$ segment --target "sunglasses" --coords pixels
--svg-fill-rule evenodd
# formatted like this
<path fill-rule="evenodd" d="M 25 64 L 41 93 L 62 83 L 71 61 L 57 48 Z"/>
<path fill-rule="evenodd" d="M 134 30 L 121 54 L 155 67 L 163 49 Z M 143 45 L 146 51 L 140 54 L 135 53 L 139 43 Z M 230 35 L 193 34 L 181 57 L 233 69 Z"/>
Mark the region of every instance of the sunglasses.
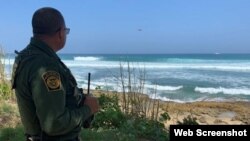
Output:
<path fill-rule="evenodd" d="M 70 32 L 70 28 L 66 28 L 65 26 L 64 30 L 66 34 L 69 34 Z"/>

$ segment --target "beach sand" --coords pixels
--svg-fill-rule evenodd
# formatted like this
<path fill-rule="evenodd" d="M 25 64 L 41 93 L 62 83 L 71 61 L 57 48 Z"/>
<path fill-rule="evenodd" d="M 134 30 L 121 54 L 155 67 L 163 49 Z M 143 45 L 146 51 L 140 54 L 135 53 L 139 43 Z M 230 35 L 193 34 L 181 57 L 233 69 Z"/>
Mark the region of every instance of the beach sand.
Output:
<path fill-rule="evenodd" d="M 200 102 L 185 103 L 165 102 L 161 102 L 161 106 L 162 110 L 168 112 L 172 120 L 165 122 L 166 127 L 167 126 L 178 123 L 176 122 L 178 121 L 183 121 L 183 118 L 187 117 L 189 115 L 195 118 L 196 118 L 198 123 L 204 125 L 235 125 L 246 124 L 250 124 L 250 102 L 214 102 L 202 101 Z"/>
<path fill-rule="evenodd" d="M 159 113 L 162 113 L 167 112 L 169 115 L 171 119 L 168 121 L 164 122 L 165 126 L 168 127 L 172 124 L 177 124 L 177 121 L 183 121 L 183 119 L 190 115 L 191 117 L 196 118 L 198 123 L 202 125 L 235 125 L 250 124 L 250 102 L 242 102 L 234 101 L 236 102 L 214 101 L 205 101 L 186 103 L 181 103 L 165 101 L 160 101 L 160 108 Z M 98 96 L 102 93 L 109 94 L 107 93 L 112 94 L 112 92 L 94 91 L 93 94 L 97 96 Z M 142 94 L 143 96 L 141 97 L 145 97 L 148 98 L 148 96 Z M 120 93 L 118 93 L 118 95 L 123 95 Z"/>
<path fill-rule="evenodd" d="M 220 101 L 216 102 L 217 101 L 210 102 L 206 101 L 187 103 L 180 103 L 164 101 L 159 101 L 159 106 L 160 108 L 159 113 L 162 113 L 167 112 L 172 120 L 166 121 L 164 123 L 167 128 L 171 125 L 173 124 L 177 124 L 177 121 L 183 121 L 183 119 L 190 115 L 192 117 L 198 119 L 196 120 L 199 124 L 206 125 L 238 125 L 245 124 L 250 125 L 250 102 L 224 102 Z M 2 127 L 6 125 L 11 126 L 15 124 L 16 123 L 20 123 L 20 117 L 16 114 L 10 118 L 9 114 L 5 115 L 6 114 L 2 114 L 1 116 L 0 114 L 0 127 Z M 117 92 L 98 91 L 94 90 L 93 91 L 93 95 L 98 97 L 101 94 L 109 95 L 108 94 L 114 95 L 112 94 L 117 94 Z M 14 108 L 16 112 L 12 112 L 15 113 L 17 112 L 17 106 L 15 102 L 6 102 L 8 103 Z M 149 99 L 147 95 L 140 95 L 144 98 Z M 120 93 L 118 93 L 119 96 L 123 95 Z M 12 119 L 14 118 L 15 120 Z M 14 123 L 12 122 L 15 121 Z"/>

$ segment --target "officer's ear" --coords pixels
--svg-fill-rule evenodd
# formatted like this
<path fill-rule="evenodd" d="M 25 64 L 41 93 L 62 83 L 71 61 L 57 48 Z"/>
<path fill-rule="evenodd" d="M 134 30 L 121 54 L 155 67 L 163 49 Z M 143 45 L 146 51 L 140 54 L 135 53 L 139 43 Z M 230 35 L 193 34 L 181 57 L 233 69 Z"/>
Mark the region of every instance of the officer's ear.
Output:
<path fill-rule="evenodd" d="M 59 32 L 58 31 L 59 36 L 58 34 L 59 38 L 60 39 L 62 40 L 63 39 L 65 35 L 64 34 L 64 28 L 61 28 Z"/>

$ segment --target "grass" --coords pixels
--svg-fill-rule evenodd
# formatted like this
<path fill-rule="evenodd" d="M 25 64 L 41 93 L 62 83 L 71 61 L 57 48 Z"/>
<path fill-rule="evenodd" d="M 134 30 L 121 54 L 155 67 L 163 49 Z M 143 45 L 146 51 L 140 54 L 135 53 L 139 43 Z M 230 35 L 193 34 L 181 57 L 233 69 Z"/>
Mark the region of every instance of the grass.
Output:
<path fill-rule="evenodd" d="M 95 119 L 92 125 L 93 125 L 91 129 L 83 129 L 80 135 L 83 140 L 104 141 L 108 140 L 113 141 L 155 141 L 153 140 L 162 141 L 168 141 L 168 132 L 165 128 L 164 125 L 157 121 L 145 118 L 146 117 L 140 117 L 129 115 L 123 113 L 119 105 L 119 100 L 117 95 L 106 95 L 104 93 L 98 96 L 101 108 L 100 112 L 96 114 Z M 0 141 L 17 141 L 24 140 L 25 136 L 24 135 L 24 130 L 21 124 L 20 117 L 18 111 L 17 104 L 11 100 L 0 100 Z"/>
<path fill-rule="evenodd" d="M 2 128 L 6 127 L 7 129 L 6 134 L 12 131 L 10 128 L 14 127 L 20 124 L 20 117 L 17 109 L 17 105 L 15 102 L 14 93 L 11 88 L 11 85 L 9 80 L 7 80 L 5 73 L 5 57 L 4 52 L 0 46 L 0 128 Z"/>
<path fill-rule="evenodd" d="M 7 80 L 5 73 L 5 55 L 3 50 L 0 46 L 0 99 L 4 99 L 6 100 L 10 99 L 14 99 L 14 94 L 12 90 L 11 89 L 11 84 L 9 80 Z"/>
<path fill-rule="evenodd" d="M 0 128 L 0 141 L 23 141 L 25 140 L 24 131 L 23 127 L 21 126 L 18 126 L 14 127 L 10 127 L 4 128 Z"/>
<path fill-rule="evenodd" d="M 80 136 L 83 140 L 100 141 L 104 141 L 108 140 L 113 141 L 118 141 L 120 140 L 118 136 L 117 131 L 113 130 L 101 131 L 87 129 L 83 129 L 81 132 Z M 25 140 L 25 136 L 23 127 L 21 126 L 15 126 L 17 127 L 12 127 L 0 128 L 0 141 L 23 141 Z"/>
<path fill-rule="evenodd" d="M 164 141 L 168 139 L 168 132 L 163 123 L 160 122 L 156 120 L 153 120 L 144 116 L 139 116 L 135 114 L 130 114 L 124 113 L 120 107 L 118 100 L 117 95 L 111 95 L 101 94 L 99 98 L 99 100 L 101 108 L 100 112 L 97 113 L 94 121 L 93 122 L 92 127 L 97 131 L 113 131 L 117 134 L 113 135 L 114 140 L 135 140 L 146 139 L 150 141 L 153 140 Z M 118 139 L 115 138 L 118 137 Z"/>
<path fill-rule="evenodd" d="M 20 117 L 17 106 L 16 104 L 10 101 L 2 100 L 0 100 L 0 128 L 13 127 L 14 127 L 21 124 Z"/>
<path fill-rule="evenodd" d="M 137 141 L 137 139 L 133 138 L 131 135 L 127 135 L 123 133 L 122 133 L 118 130 L 99 130 L 87 129 L 83 129 L 80 134 L 80 138 L 83 140 L 98 141 Z M 24 130 L 22 126 L 18 126 L 16 127 L 12 127 L 4 128 L 0 129 L 0 141 L 24 141 L 25 139 Z M 138 140 L 142 140 L 143 139 L 138 139 Z M 150 141 L 148 140 L 143 140 L 146 141 Z"/>
<path fill-rule="evenodd" d="M 111 141 L 155 141 L 153 140 L 162 141 L 168 141 L 168 132 L 162 123 L 157 120 L 158 115 L 157 108 L 157 102 L 153 101 L 146 97 L 138 94 L 143 92 L 144 75 L 140 76 L 139 85 L 135 85 L 137 81 L 132 79 L 137 77 L 128 64 L 128 71 L 120 73 L 122 85 L 124 91 L 121 99 L 116 95 L 108 95 L 103 93 L 98 97 L 100 102 L 101 108 L 100 112 L 96 114 L 95 119 L 93 122 L 93 127 L 90 129 L 83 129 L 80 134 L 80 135 L 83 140 L 104 141 L 108 140 Z M 24 129 L 20 121 L 20 117 L 13 93 L 11 89 L 10 81 L 6 79 L 4 72 L 4 62 L 1 61 L 5 58 L 1 49 L 0 52 L 0 76 L 1 74 L 0 81 L 0 141 L 19 141 L 25 140 Z M 150 114 L 149 110 L 149 106 L 154 107 Z M 126 79 L 127 76 L 130 79 Z M 120 67 L 125 70 L 122 66 Z M 124 81 L 128 80 L 128 82 Z"/>

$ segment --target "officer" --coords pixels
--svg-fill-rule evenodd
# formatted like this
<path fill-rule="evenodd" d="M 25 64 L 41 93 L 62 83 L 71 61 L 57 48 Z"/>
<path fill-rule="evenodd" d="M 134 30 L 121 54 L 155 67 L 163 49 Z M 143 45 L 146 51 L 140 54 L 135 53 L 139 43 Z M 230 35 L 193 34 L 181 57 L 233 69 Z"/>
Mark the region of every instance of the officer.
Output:
<path fill-rule="evenodd" d="M 61 13 L 56 9 L 48 7 L 44 7 L 37 10 L 33 15 L 32 20 L 33 36 L 27 47 L 20 52 L 15 52 L 18 54 L 14 62 L 12 78 L 12 86 L 15 91 L 22 122 L 27 136 L 27 141 L 79 141 L 78 136 L 84 121 L 99 111 L 99 107 L 97 99 L 89 96 L 83 99 L 85 100 L 79 102 L 84 103 L 79 106 L 78 91 L 77 84 L 75 79 L 68 68 L 64 64 L 57 55 L 56 52 L 63 48 L 65 44 L 67 35 L 70 31 L 70 29 L 66 27 L 64 19 Z"/>

